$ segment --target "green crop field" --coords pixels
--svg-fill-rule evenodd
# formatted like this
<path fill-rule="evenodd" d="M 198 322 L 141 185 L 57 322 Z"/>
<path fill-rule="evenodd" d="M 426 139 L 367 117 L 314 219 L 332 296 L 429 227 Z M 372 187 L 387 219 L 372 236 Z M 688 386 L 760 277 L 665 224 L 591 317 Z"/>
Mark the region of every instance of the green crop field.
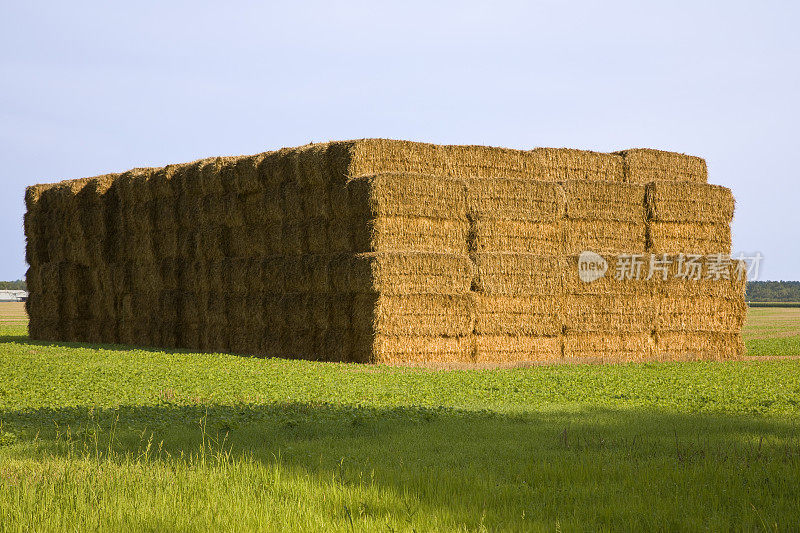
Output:
<path fill-rule="evenodd" d="M 129 349 L 124 347 L 30 342 L 17 318 L 0 325 L 0 531 L 97 530 L 205 531 L 212 530 L 411 531 L 556 530 L 797 530 L 800 520 L 800 360 L 753 357 L 746 361 L 574 366 L 542 366 L 518 369 L 440 371 Z M 751 309 L 746 330 L 748 349 L 775 356 L 797 353 L 800 309 Z"/>

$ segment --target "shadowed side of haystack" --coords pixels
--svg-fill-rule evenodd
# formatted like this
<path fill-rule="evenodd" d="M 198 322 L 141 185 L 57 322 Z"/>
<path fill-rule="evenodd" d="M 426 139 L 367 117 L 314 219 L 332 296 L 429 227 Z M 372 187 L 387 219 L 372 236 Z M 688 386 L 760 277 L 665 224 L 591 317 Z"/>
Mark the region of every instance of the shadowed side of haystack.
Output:
<path fill-rule="evenodd" d="M 566 149 L 513 150 L 478 146 L 442 146 L 391 140 L 369 139 L 318 144 L 249 156 L 217 158 L 27 188 L 26 215 L 30 334 L 35 339 L 114 343 L 326 360 L 395 363 L 474 363 L 587 360 L 613 361 L 695 357 L 716 358 L 741 354 L 739 331 L 744 314 L 741 282 L 615 281 L 611 277 L 589 284 L 577 280 L 577 254 L 588 249 L 602 254 L 729 253 L 733 201 L 729 190 L 706 184 L 705 163 L 698 158 L 650 150 L 634 150 L 613 154 Z M 723 319 L 708 318 L 712 309 L 722 309 Z"/>

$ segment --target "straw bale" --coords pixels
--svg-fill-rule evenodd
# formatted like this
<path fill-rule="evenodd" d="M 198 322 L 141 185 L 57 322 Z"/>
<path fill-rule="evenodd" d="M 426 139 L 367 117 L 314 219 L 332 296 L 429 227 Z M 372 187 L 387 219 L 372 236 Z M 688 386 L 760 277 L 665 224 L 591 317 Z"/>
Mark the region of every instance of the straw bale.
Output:
<path fill-rule="evenodd" d="M 564 266 L 562 259 L 558 257 L 529 254 L 497 253 L 473 254 L 476 273 L 474 290 L 488 295 L 551 295 L 560 293 L 562 285 L 562 277 Z"/>
<path fill-rule="evenodd" d="M 658 181 L 647 184 L 646 202 L 649 219 L 653 221 L 682 222 L 698 223 L 702 222 L 723 223 L 730 223 L 733 217 L 735 201 L 730 189 L 722 186 L 691 182 L 676 182 Z"/>
<path fill-rule="evenodd" d="M 563 337 L 565 361 L 615 363 L 645 361 L 652 360 L 656 357 L 656 343 L 651 332 L 634 333 L 590 332 L 584 333 L 578 332 L 572 333 L 568 332 Z"/>
<path fill-rule="evenodd" d="M 162 322 L 177 323 L 179 319 L 179 312 L 180 294 L 176 291 L 164 291 L 159 296 L 157 312 L 157 320 Z"/>
<path fill-rule="evenodd" d="M 173 349 L 181 347 L 179 339 L 178 331 L 181 327 L 173 323 L 159 323 L 154 326 L 155 330 L 152 334 L 154 337 L 159 339 L 157 346 L 168 349 Z"/>
<path fill-rule="evenodd" d="M 472 283 L 473 269 L 469 256 L 454 254 L 404 252 L 397 253 L 342 254 L 331 259 L 331 280 L 333 289 L 340 292 L 398 294 L 460 294 L 468 292 Z"/>
<path fill-rule="evenodd" d="M 199 337 L 201 348 L 204 352 L 219 353 L 228 353 L 230 350 L 230 331 L 227 324 L 207 323 L 199 330 Z"/>
<path fill-rule="evenodd" d="M 177 308 L 178 322 L 184 326 L 200 324 L 202 318 L 205 314 L 206 293 L 182 292 L 177 293 Z"/>
<path fill-rule="evenodd" d="M 564 252 L 568 255 L 578 254 L 584 251 L 591 251 L 602 254 L 613 253 L 644 253 L 647 248 L 647 226 L 643 221 L 638 223 L 598 219 L 590 220 L 574 220 L 568 219 L 563 222 L 565 243 Z"/>
<path fill-rule="evenodd" d="M 222 174 L 227 177 L 232 182 L 228 185 L 237 195 L 243 195 L 256 193 L 263 190 L 264 184 L 260 175 L 260 171 L 259 167 L 265 158 L 265 154 L 256 154 L 258 155 L 244 156 L 230 160 L 224 164 L 224 170 L 221 170 Z"/>
<path fill-rule="evenodd" d="M 717 253 L 730 254 L 731 250 L 731 232 L 729 224 L 721 223 L 687 222 L 649 222 L 649 252 L 676 254 L 680 253 L 703 254 L 713 254 Z"/>
<path fill-rule="evenodd" d="M 624 181 L 624 169 L 622 157 L 620 155 L 565 148 L 537 148 L 530 152 L 535 162 L 536 168 L 535 178 L 550 181 L 561 181 L 572 179 L 619 182 Z"/>
<path fill-rule="evenodd" d="M 441 363 L 456 362 L 465 363 L 474 362 L 474 346 L 470 337 L 421 336 L 394 336 L 379 334 L 357 334 L 353 335 L 353 347 L 350 360 L 356 362 L 387 364 L 413 364 L 437 362 Z"/>
<path fill-rule="evenodd" d="M 408 217 L 394 216 L 390 217 L 379 217 L 368 221 L 363 220 L 353 226 L 353 248 L 355 252 L 392 252 L 401 251 L 455 253 L 467 253 L 470 225 L 466 220 L 455 220 L 440 218 Z"/>
<path fill-rule="evenodd" d="M 176 329 L 177 345 L 182 348 L 193 350 L 202 350 L 200 339 L 200 332 L 203 327 L 195 323 L 190 324 L 182 323 Z"/>
<path fill-rule="evenodd" d="M 266 192 L 249 194 L 240 197 L 241 205 L 241 211 L 244 218 L 245 225 L 250 226 L 259 227 L 271 223 L 283 223 L 283 211 L 279 191 L 268 191 Z"/>
<path fill-rule="evenodd" d="M 623 157 L 624 165 L 625 181 L 632 183 L 645 183 L 658 180 L 675 181 L 688 181 L 702 183 L 707 182 L 707 169 L 705 161 L 701 158 L 677 153 L 651 149 L 643 149 L 629 149 L 616 153 Z"/>
<path fill-rule="evenodd" d="M 465 181 L 457 179 L 446 179 L 423 175 L 396 173 L 387 173 L 376 175 L 362 176 L 348 180 L 347 188 L 350 195 L 351 209 L 354 213 L 365 216 L 378 218 L 387 217 L 422 217 L 432 219 L 445 219 L 455 221 L 467 221 L 467 195 Z"/>
<path fill-rule="evenodd" d="M 571 219 L 577 219 L 617 221 L 643 224 L 646 220 L 645 201 L 645 186 L 638 184 L 604 182 L 570 179 L 562 183 L 566 200 L 566 216 Z"/>
<path fill-rule="evenodd" d="M 560 336 L 503 335 L 476 335 L 475 340 L 476 363 L 503 363 L 526 362 L 554 362 L 562 360 L 562 344 Z"/>
<path fill-rule="evenodd" d="M 408 295 L 391 295 L 359 294 L 354 297 L 352 327 L 359 332 L 368 332 L 373 331 L 380 334 L 406 336 L 436 336 L 440 335 L 457 336 L 469 335 L 473 330 L 474 320 L 473 304 L 469 295 L 418 294 Z"/>
<path fill-rule="evenodd" d="M 561 185 L 555 182 L 533 181 L 529 179 L 518 179 L 502 178 L 490 179 L 466 179 L 468 212 L 472 220 L 479 221 L 488 220 L 539 222 L 553 222 L 563 217 L 565 210 L 565 196 Z"/>
<path fill-rule="evenodd" d="M 335 361 L 339 362 L 352 360 L 353 347 L 352 333 L 346 330 L 331 328 L 317 334 L 316 339 L 317 344 L 315 348 L 315 353 L 319 355 L 321 359 L 328 361 Z"/>
<path fill-rule="evenodd" d="M 289 256 L 276 260 L 283 265 L 278 267 L 282 270 L 282 278 L 284 290 L 288 293 L 326 293 L 331 291 L 330 266 L 331 257 L 327 255 L 305 255 L 301 256 Z"/>
<path fill-rule="evenodd" d="M 531 152 L 518 150 L 480 146 L 449 146 L 382 139 L 364 139 L 355 141 L 345 141 L 337 144 L 329 153 L 339 155 L 339 161 L 331 163 L 350 177 L 390 172 L 413 173 L 440 176 L 464 176 L 487 177 L 502 176 L 535 179 L 535 171 L 541 167 L 540 158 Z"/>
<path fill-rule="evenodd" d="M 635 294 L 645 296 L 651 294 L 654 286 L 660 278 L 656 277 L 647 280 L 649 272 L 650 259 L 647 254 L 637 254 L 636 262 L 641 265 L 638 279 L 629 279 L 624 276 L 625 272 L 620 272 L 619 268 L 621 261 L 617 254 L 601 253 L 600 256 L 605 262 L 606 269 L 602 276 L 592 281 L 585 281 L 581 279 L 581 269 L 590 268 L 589 264 L 580 262 L 580 257 L 577 253 L 563 257 L 564 270 L 563 279 L 565 294 L 610 295 L 626 295 Z"/>
<path fill-rule="evenodd" d="M 198 227 L 197 234 L 197 254 L 198 258 L 208 261 L 221 261 L 225 256 L 225 251 L 227 244 L 225 240 L 225 233 L 221 225 L 213 224 L 203 224 Z"/>
<path fill-rule="evenodd" d="M 560 317 L 562 300 L 557 294 L 537 297 L 525 296 L 501 296 L 473 293 L 471 296 L 475 307 L 474 332 L 481 335 L 499 335 L 554 336 L 561 333 L 562 327 Z"/>
<path fill-rule="evenodd" d="M 670 296 L 659 299 L 656 326 L 659 330 L 679 331 L 684 330 L 695 330 L 736 333 L 742 329 L 746 315 L 747 307 L 743 298 L 733 299 L 701 297 L 693 296 Z"/>
<path fill-rule="evenodd" d="M 656 337 L 656 347 L 657 357 L 662 360 L 683 360 L 687 359 L 712 360 L 722 360 L 736 358 L 742 356 L 746 350 L 740 333 L 726 333 L 702 331 L 692 331 L 686 330 L 674 331 L 658 330 Z"/>
<path fill-rule="evenodd" d="M 470 251 L 482 253 L 498 253 L 502 252 L 544 255 L 559 255 L 563 253 L 564 245 L 563 220 L 558 220 L 551 222 L 535 222 L 520 220 L 486 219 L 479 219 L 472 222 L 468 245 Z"/>
<path fill-rule="evenodd" d="M 59 302 L 60 297 L 56 294 L 50 294 L 42 292 L 31 292 L 26 302 L 26 309 L 29 315 L 31 322 L 38 320 L 51 321 L 56 321 L 61 317 Z"/>
<path fill-rule="evenodd" d="M 569 332 L 649 332 L 653 329 L 658 313 L 659 301 L 652 297 L 648 291 L 644 290 L 639 293 L 598 295 L 594 294 L 568 294 L 564 296 L 563 310 L 561 315 L 565 330 Z"/>
<path fill-rule="evenodd" d="M 229 333 L 230 350 L 232 353 L 254 355 L 260 354 L 261 349 L 261 337 L 257 331 L 247 327 L 232 327 Z"/>

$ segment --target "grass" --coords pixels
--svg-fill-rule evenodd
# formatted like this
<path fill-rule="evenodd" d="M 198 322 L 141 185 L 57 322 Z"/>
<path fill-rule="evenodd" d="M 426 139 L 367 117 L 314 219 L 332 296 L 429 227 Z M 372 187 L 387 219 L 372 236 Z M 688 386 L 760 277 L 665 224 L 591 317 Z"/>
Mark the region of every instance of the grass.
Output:
<path fill-rule="evenodd" d="M 748 355 L 757 356 L 769 355 L 800 356 L 800 308 L 774 307 L 767 308 L 749 308 L 743 334 L 745 339 Z"/>
<path fill-rule="evenodd" d="M 39 343 L 28 340 L 21 325 L 0 325 L 0 530 L 300 530 L 305 531 L 654 530 L 788 530 L 797 527 L 800 512 L 800 360 L 762 360 L 719 363 L 681 363 L 598 366 L 547 366 L 507 370 L 442 371 L 246 358 L 227 355 L 133 350 L 124 347 Z M 749 314 L 747 340 L 792 338 L 793 316 L 761 314 L 761 308 Z"/>

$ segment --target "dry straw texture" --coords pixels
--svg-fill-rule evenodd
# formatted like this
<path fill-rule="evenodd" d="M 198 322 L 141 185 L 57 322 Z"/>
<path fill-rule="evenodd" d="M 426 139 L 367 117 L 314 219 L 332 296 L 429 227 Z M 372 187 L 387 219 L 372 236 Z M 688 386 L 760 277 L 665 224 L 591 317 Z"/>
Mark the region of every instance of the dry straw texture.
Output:
<path fill-rule="evenodd" d="M 376 139 L 316 144 L 243 157 L 221 157 L 27 188 L 25 197 L 30 333 L 36 339 L 122 343 L 313 359 L 401 364 L 643 360 L 655 358 L 730 357 L 742 352 L 738 333 L 743 315 L 743 280 L 620 281 L 611 274 L 590 284 L 577 280 L 577 254 L 585 250 L 608 253 L 729 251 L 733 200 L 728 189 L 707 185 L 702 159 L 651 150 L 632 150 L 615 154 L 544 148 L 527 151 L 477 146 L 446 146 Z"/>

